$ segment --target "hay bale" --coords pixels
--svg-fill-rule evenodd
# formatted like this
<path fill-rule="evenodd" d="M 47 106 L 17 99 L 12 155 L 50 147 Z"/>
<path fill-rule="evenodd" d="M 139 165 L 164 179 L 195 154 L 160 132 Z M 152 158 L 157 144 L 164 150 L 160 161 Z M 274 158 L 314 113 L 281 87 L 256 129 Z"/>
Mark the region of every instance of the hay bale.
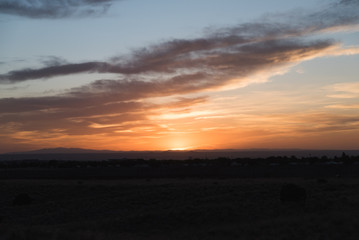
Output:
<path fill-rule="evenodd" d="M 14 206 L 30 205 L 33 201 L 33 199 L 26 193 L 21 193 L 23 194 L 19 194 L 15 196 L 12 202 Z"/>
<path fill-rule="evenodd" d="M 287 185 L 283 185 L 280 192 L 280 199 L 282 203 L 289 202 L 293 202 L 302 203 L 306 201 L 307 195 L 306 190 L 303 188 L 295 184 L 285 184 Z"/>
<path fill-rule="evenodd" d="M 317 183 L 321 184 L 325 184 L 329 182 L 328 181 L 327 179 L 319 178 L 318 180 L 317 178 Z"/>

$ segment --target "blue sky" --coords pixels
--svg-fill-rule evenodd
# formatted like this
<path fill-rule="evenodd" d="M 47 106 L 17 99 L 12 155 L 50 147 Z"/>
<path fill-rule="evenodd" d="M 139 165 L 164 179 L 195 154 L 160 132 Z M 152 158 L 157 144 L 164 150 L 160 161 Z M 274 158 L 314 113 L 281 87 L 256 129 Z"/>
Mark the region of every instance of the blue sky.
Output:
<path fill-rule="evenodd" d="M 25 1 L 0 0 L 0 27 L 2 34 L 0 41 L 0 107 L 0 122 L 2 126 L 3 152 L 48 147 L 63 147 L 70 146 L 122 150 L 155 150 L 209 148 L 351 148 L 358 148 L 359 112 L 358 71 L 359 55 L 359 0 L 294 1 L 274 0 L 269 1 L 211 0 L 180 1 L 174 0 L 116 0 L 92 1 L 87 0 Z M 72 107 L 77 105 L 82 110 L 75 114 Z M 94 109 L 91 114 L 85 109 Z"/>
<path fill-rule="evenodd" d="M 9 59 L 31 59 L 48 56 L 59 56 L 71 61 L 78 61 L 92 59 L 105 59 L 117 54 L 125 54 L 135 48 L 139 48 L 162 41 L 177 38 L 193 38 L 202 35 L 207 28 L 228 27 L 240 23 L 245 23 L 252 20 L 256 20 L 268 14 L 285 13 L 289 11 L 321 5 L 321 1 L 302 1 L 298 2 L 279 0 L 267 1 L 255 0 L 251 1 L 229 0 L 220 1 L 216 0 L 209 1 L 201 0 L 192 1 L 160 0 L 147 1 L 143 0 L 126 0 L 114 2 L 106 14 L 100 16 L 60 18 L 52 19 L 37 18 L 33 19 L 19 16 L 2 15 L 0 25 L 4 34 L 1 40 L 2 61 Z"/>
<path fill-rule="evenodd" d="M 87 17 L 73 16 L 65 18 L 35 18 L 6 14 L 0 15 L 0 28 L 4 33 L 0 41 L 1 61 L 0 69 L 3 73 L 21 68 L 34 68 L 43 66 L 43 62 L 50 61 L 55 57 L 65 61 L 73 62 L 98 61 L 105 61 L 115 56 L 124 55 L 130 55 L 133 50 L 174 39 L 188 39 L 200 37 L 211 29 L 231 27 L 238 24 L 254 21 L 259 21 L 263 18 L 284 15 L 294 12 L 299 12 L 314 8 L 327 7 L 329 1 L 299 1 L 301 2 L 279 0 L 265 1 L 257 0 L 249 1 L 227 0 L 223 1 L 215 0 L 210 1 L 200 0 L 193 1 L 159 0 L 148 1 L 140 0 L 127 0 L 123 1 L 114 1 L 106 13 Z M 54 87 L 58 89 L 76 86 L 92 81 L 97 78 L 86 76 L 73 76 L 78 79 L 76 84 L 71 79 L 68 84 L 46 83 L 42 82 L 41 86 L 35 86 L 40 91 L 52 91 Z M 327 33 L 329 38 L 339 38 L 344 45 L 355 45 L 359 36 L 358 30 L 347 33 Z M 0 89 L 3 96 L 18 96 L 24 93 L 20 91 L 12 93 L 5 88 Z M 30 90 L 23 94 L 31 94 L 32 89 Z"/>

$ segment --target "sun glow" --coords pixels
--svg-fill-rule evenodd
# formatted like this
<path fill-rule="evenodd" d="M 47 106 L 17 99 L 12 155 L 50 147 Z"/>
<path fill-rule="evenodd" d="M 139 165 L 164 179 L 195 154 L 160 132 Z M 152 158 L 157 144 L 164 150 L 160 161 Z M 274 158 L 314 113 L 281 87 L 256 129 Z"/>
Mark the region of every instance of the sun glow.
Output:
<path fill-rule="evenodd" d="M 191 146 L 189 138 L 184 137 L 186 136 L 183 136 L 179 137 L 174 137 L 170 139 L 169 138 L 168 145 L 168 149 L 172 151 L 180 151 L 193 149 L 193 146 Z"/>
<path fill-rule="evenodd" d="M 179 147 L 177 148 L 172 148 L 169 150 L 174 151 L 182 151 L 190 149 L 190 147 Z"/>

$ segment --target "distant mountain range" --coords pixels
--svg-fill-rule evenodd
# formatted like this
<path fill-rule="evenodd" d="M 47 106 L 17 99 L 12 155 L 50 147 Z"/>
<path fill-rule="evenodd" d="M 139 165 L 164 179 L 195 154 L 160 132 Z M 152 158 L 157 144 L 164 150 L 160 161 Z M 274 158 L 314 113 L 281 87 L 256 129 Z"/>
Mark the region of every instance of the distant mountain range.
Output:
<path fill-rule="evenodd" d="M 154 150 L 150 151 L 125 151 L 103 150 L 88 149 L 78 148 L 66 148 L 61 147 L 57 148 L 47 148 L 28 151 L 16 152 L 10 152 L 4 154 L 27 154 L 25 155 L 32 154 L 89 154 L 93 153 L 100 154 L 105 153 L 103 154 L 110 153 L 121 153 L 132 152 L 132 153 L 136 152 L 140 153 L 147 152 L 158 152 L 156 153 L 165 152 L 206 152 L 210 153 L 221 152 L 291 152 L 296 151 L 294 152 L 301 151 L 299 152 L 306 151 L 318 151 L 316 150 L 293 149 L 260 149 L 256 148 L 250 149 L 207 149 L 185 150 L 170 150 L 158 151 Z"/>
<path fill-rule="evenodd" d="M 59 147 L 61 148 L 49 148 L 34 150 L 30 151 L 18 152 L 5 153 L 8 154 L 53 154 L 81 154 L 100 153 L 98 154 L 105 153 L 115 153 L 119 151 L 103 150 L 86 149 L 78 148 L 63 148 Z"/>
<path fill-rule="evenodd" d="M 0 160 L 13 160 L 30 159 L 51 160 L 55 159 L 60 160 L 96 160 L 119 159 L 155 159 L 160 160 L 171 159 L 175 160 L 196 159 L 207 159 L 228 158 L 232 159 L 239 158 L 265 158 L 273 156 L 289 157 L 294 156 L 299 158 L 306 157 L 321 157 L 325 156 L 331 158 L 336 156 L 339 157 L 344 153 L 350 156 L 359 156 L 359 150 L 316 150 L 294 149 L 236 149 L 198 150 L 172 151 L 121 151 L 99 150 L 76 148 L 49 148 L 30 151 L 0 154 Z"/>

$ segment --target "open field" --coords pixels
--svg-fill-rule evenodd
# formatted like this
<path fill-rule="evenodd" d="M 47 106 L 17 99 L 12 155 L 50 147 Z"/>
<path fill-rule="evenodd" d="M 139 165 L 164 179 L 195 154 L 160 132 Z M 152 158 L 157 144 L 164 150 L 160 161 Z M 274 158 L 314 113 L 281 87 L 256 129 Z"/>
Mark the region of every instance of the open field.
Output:
<path fill-rule="evenodd" d="M 359 239 L 359 178 L 334 178 L 326 179 L 304 178 L 246 179 L 201 179 L 187 178 L 179 179 L 102 180 L 0 180 L 0 239 L 8 240 L 13 239 L 120 239 Z M 280 190 L 284 183 L 294 183 L 306 189 L 307 197 L 306 203 L 282 203 L 279 198 Z M 26 192 L 33 200 L 29 205 L 13 205 L 14 196 Z"/>

